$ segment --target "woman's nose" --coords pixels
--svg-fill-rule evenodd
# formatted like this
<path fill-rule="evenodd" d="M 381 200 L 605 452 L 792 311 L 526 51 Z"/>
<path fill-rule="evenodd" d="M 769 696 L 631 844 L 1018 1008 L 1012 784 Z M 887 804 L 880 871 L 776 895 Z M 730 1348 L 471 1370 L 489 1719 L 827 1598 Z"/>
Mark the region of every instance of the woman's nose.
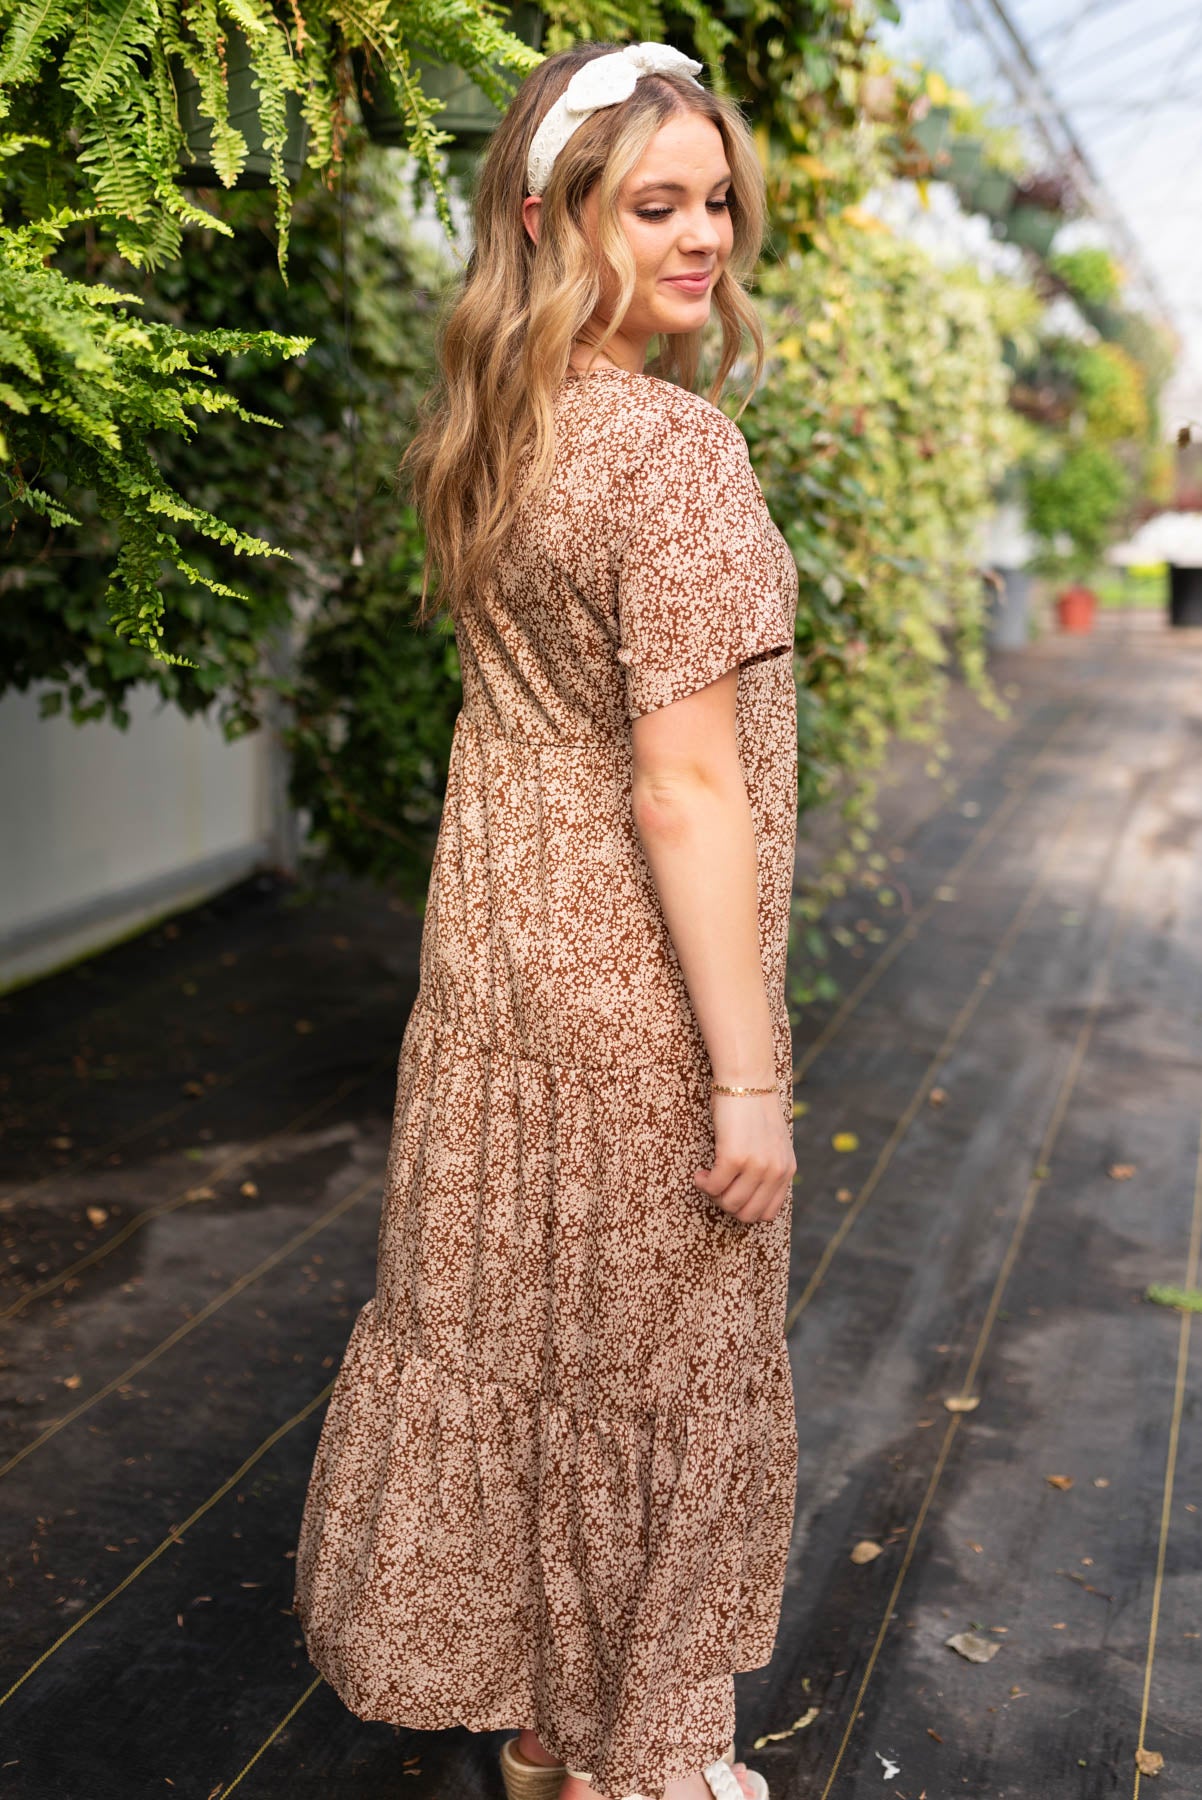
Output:
<path fill-rule="evenodd" d="M 718 218 L 704 210 L 698 214 L 690 214 L 684 222 L 679 241 L 682 249 L 688 248 L 715 251 L 721 242 Z"/>

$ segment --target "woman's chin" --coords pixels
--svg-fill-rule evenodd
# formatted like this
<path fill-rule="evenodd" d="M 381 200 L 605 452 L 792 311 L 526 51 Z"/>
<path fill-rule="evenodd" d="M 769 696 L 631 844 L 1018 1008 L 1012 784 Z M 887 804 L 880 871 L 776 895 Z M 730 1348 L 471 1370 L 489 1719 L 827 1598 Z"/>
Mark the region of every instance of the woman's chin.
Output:
<path fill-rule="evenodd" d="M 698 330 L 707 323 L 711 309 L 711 293 L 690 297 L 659 309 L 660 321 L 655 329 L 664 334 L 679 334 Z"/>

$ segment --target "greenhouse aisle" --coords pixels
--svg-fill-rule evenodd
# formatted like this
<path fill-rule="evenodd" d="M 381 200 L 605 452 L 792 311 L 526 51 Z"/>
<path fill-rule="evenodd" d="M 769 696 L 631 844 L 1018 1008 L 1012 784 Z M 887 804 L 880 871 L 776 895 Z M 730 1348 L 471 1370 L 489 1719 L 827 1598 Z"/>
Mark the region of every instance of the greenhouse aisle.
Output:
<path fill-rule="evenodd" d="M 924 751 L 900 753 L 881 801 L 883 872 L 834 908 L 839 1001 L 806 1009 L 796 1042 L 798 1164 L 789 1320 L 800 1442 L 797 1519 L 778 1648 L 770 1666 L 739 1676 L 740 1752 L 768 1775 L 773 1800 L 948 1800 L 1102 1800 L 1157 1772 L 1165 1794 L 1202 1794 L 1202 1321 L 1147 1292 L 1202 1283 L 1202 636 L 1136 613 L 1104 615 L 1088 638 L 1053 637 L 991 660 L 1012 712 L 1000 721 L 954 691 L 946 787 L 923 774 Z M 355 1310 L 369 1295 L 397 1051 L 415 985 L 420 920 L 359 887 L 332 882 L 310 906 L 268 876 L 7 1000 L 2 1160 L 7 1378 L 0 1465 L 18 1549 L 3 1597 L 0 1774 L 12 1800 L 125 1800 L 129 1797 L 500 1800 L 495 1737 L 408 1732 L 352 1719 L 307 1665 L 290 1608 L 295 1529 L 324 1404 Z"/>

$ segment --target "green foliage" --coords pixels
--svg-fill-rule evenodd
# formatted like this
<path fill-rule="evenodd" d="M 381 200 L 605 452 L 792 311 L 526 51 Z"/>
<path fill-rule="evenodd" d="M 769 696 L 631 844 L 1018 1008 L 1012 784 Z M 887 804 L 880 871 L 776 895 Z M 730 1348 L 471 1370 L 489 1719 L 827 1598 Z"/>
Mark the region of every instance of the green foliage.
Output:
<path fill-rule="evenodd" d="M 1047 261 L 1052 273 L 1068 287 L 1071 293 L 1088 303 L 1098 305 L 1109 303 L 1118 297 L 1120 286 L 1119 272 L 1109 252 L 1101 247 L 1085 247 L 1072 251 L 1054 252 Z"/>
<path fill-rule="evenodd" d="M 1080 347 L 1076 370 L 1082 397 L 1087 431 L 1095 441 L 1143 440 L 1147 436 L 1149 421 L 1143 373 L 1133 357 L 1118 344 L 1101 344 Z"/>
<path fill-rule="evenodd" d="M 231 114 L 230 58 L 235 48 L 248 56 L 263 145 L 269 156 L 281 266 L 285 266 L 292 194 L 283 158 L 291 109 L 308 127 L 307 165 L 322 172 L 337 162 L 349 125 L 349 57 L 364 52 L 383 69 L 405 114 L 409 149 L 426 173 L 447 229 L 454 229 L 440 155 L 450 137 L 436 125 L 443 102 L 424 93 L 414 51 L 467 69 L 490 99 L 503 106 L 513 88 L 499 69 L 520 78 L 540 57 L 503 27 L 504 9 L 487 0 L 429 0 L 403 7 L 397 0 L 307 0 L 278 11 L 266 0 L 98 0 L 81 9 L 56 0 L 0 0 L 0 113 L 15 132 L 42 132 L 73 204 L 111 215 L 120 254 L 137 267 L 159 268 L 179 253 L 182 228 L 202 222 L 202 211 L 175 181 L 186 146 L 177 97 L 183 83 L 198 85 L 200 114 L 211 125 L 214 165 L 223 186 L 230 187 L 246 165 L 249 149 L 245 128 Z"/>
<path fill-rule="evenodd" d="M 246 414 L 271 414 L 282 430 L 247 430 L 236 410 L 209 415 L 202 434 L 160 437 L 154 449 L 163 480 L 243 533 L 289 547 L 293 556 L 247 564 L 230 543 L 187 530 L 188 569 L 165 568 L 160 589 L 185 666 L 171 667 L 131 652 L 106 625 L 104 598 L 122 522 L 81 497 L 79 527 L 44 533 L 27 520 L 12 545 L 21 575 L 0 608 L 0 673 L 23 686 L 35 679 L 52 685 L 51 704 L 69 701 L 74 718 L 108 715 L 123 724 L 129 686 L 150 679 L 165 699 L 190 714 L 216 704 L 231 737 L 258 726 L 280 651 L 275 641 L 286 624 L 367 610 L 395 658 L 445 660 L 445 645 L 410 629 L 407 616 L 420 585 L 421 540 L 415 519 L 397 505 L 391 481 L 419 395 L 428 383 L 439 286 L 449 276 L 445 260 L 410 245 L 395 208 L 395 158 L 358 142 L 347 171 L 347 270 L 342 267 L 342 217 L 337 197 L 311 187 L 296 201 L 293 281 L 281 288 L 271 237 L 272 196 L 253 192 L 229 197 L 235 235 L 190 233 L 181 262 L 141 281 L 141 310 L 184 345 L 211 337 L 223 319 L 249 348 L 228 358 L 228 377 Z M 318 328 L 306 357 L 280 371 L 253 352 L 267 326 L 285 331 Z M 335 737 L 345 696 L 332 697 L 320 720 L 309 694 L 310 730 Z M 77 244 L 63 252 L 68 264 L 83 267 L 86 252 Z M 402 739 L 419 717 L 390 720 Z M 410 679 L 398 668 L 393 679 L 399 696 Z M 344 298 L 349 304 L 349 345 L 343 329 Z M 237 581 L 244 598 L 221 595 Z M 365 560 L 355 563 L 356 530 Z"/>
<path fill-rule="evenodd" d="M 1109 540 L 1112 525 L 1130 496 L 1130 479 L 1111 447 L 1082 439 L 1069 444 L 1049 465 L 1032 467 L 1027 478 L 1028 517 L 1032 530 L 1045 542 L 1035 566 L 1049 575 L 1084 578 L 1098 561 Z M 1070 548 L 1060 549 L 1061 535 L 1069 540 Z"/>
<path fill-rule="evenodd" d="M 189 336 L 163 323 L 141 320 L 129 309 L 128 298 L 107 284 L 76 282 L 44 262 L 79 215 L 64 210 L 0 237 L 0 398 L 11 418 L 0 444 L 3 508 L 10 536 L 21 514 L 55 530 L 77 524 L 78 491 L 91 495 L 103 516 L 122 518 L 125 527 L 104 598 L 115 633 L 170 663 L 179 659 L 161 648 L 163 599 L 158 583 L 164 561 L 227 601 L 238 597 L 235 589 L 198 570 L 187 559 L 173 528 L 184 525 L 244 556 L 269 555 L 274 547 L 183 498 L 162 476 L 148 446 L 153 433 L 189 436 L 196 430 L 195 414 L 226 415 L 257 424 L 272 422 L 246 410 L 230 392 L 217 384 L 207 359 L 251 350 L 263 357 L 299 356 L 311 340 L 279 334 L 213 330 Z"/>
<path fill-rule="evenodd" d="M 771 509 L 799 566 L 799 786 L 802 811 L 838 796 L 849 829 L 844 847 L 800 905 L 802 917 L 815 920 L 867 850 L 877 771 L 894 736 L 931 743 L 935 767 L 947 752 L 940 737 L 942 697 L 952 656 L 985 706 L 1005 711 L 984 670 L 985 593 L 973 552 L 974 526 L 987 512 L 1012 439 L 993 290 L 970 271 L 942 272 L 918 248 L 886 234 L 845 226 L 834 234 L 829 254 L 805 256 L 764 272 L 762 305 L 774 350 L 770 371 L 740 421 Z M 821 977 L 796 969 L 794 998 L 803 1001 L 825 992 Z"/>

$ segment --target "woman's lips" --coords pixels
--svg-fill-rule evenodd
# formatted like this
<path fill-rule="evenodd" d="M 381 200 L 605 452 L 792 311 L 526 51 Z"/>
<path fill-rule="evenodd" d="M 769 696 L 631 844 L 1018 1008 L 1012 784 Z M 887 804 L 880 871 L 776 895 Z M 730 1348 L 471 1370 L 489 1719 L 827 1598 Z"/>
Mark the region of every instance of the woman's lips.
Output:
<path fill-rule="evenodd" d="M 706 292 L 710 286 L 711 272 L 706 272 L 696 276 L 667 278 L 663 278 L 667 284 L 679 287 L 682 291 L 697 294 Z"/>

